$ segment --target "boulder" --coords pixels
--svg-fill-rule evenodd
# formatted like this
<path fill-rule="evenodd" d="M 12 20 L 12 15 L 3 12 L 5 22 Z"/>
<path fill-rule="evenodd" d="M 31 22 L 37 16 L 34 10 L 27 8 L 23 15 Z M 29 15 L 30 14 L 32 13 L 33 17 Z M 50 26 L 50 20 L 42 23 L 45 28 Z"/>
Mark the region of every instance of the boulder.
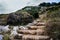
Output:
<path fill-rule="evenodd" d="M 7 19 L 7 24 L 14 25 L 21 25 L 19 24 L 24 25 L 30 23 L 33 21 L 33 16 L 32 16 L 26 12 L 16 12 L 14 13 L 10 13 Z"/>

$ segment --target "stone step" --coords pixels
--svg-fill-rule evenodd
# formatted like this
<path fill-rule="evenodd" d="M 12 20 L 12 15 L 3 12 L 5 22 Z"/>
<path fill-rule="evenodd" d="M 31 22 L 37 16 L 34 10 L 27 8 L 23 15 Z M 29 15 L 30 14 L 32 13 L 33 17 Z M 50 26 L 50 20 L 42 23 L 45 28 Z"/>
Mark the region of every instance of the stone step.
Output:
<path fill-rule="evenodd" d="M 46 34 L 46 31 L 42 29 L 39 29 L 35 30 L 18 30 L 18 33 L 23 34 L 27 34 L 36 35 L 39 34 L 37 35 L 42 35 Z"/>
<path fill-rule="evenodd" d="M 43 22 L 39 22 L 35 25 L 40 26 L 45 26 L 45 23 Z"/>
<path fill-rule="evenodd" d="M 36 31 L 37 35 L 48 35 L 48 32 L 45 30 L 41 29 L 37 29 Z"/>
<path fill-rule="evenodd" d="M 45 26 L 45 23 L 43 22 L 36 22 L 38 23 L 34 23 L 34 25 L 39 26 Z"/>
<path fill-rule="evenodd" d="M 23 35 L 22 38 L 22 40 L 49 40 L 51 38 L 49 36 L 45 36 L 39 35 Z"/>
<path fill-rule="evenodd" d="M 18 33 L 23 34 L 29 34 L 36 35 L 36 30 L 18 30 Z"/>
<path fill-rule="evenodd" d="M 45 26 L 30 26 L 27 28 L 33 30 L 40 29 L 45 29 L 47 27 Z"/>
<path fill-rule="evenodd" d="M 26 35 L 23 34 L 15 36 L 14 40 L 15 39 L 20 40 L 50 40 L 50 37 L 46 35 Z"/>

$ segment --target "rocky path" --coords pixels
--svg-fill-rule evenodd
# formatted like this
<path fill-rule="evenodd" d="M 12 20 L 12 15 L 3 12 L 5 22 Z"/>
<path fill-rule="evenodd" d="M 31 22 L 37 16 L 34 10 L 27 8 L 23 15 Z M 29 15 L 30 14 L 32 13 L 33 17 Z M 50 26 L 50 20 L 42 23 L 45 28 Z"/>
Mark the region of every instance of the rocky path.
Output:
<path fill-rule="evenodd" d="M 50 40 L 50 37 L 46 34 L 48 34 L 46 30 L 45 22 L 37 21 L 35 21 L 37 22 L 33 25 L 26 27 L 29 28 L 24 30 L 20 29 L 18 31 L 19 34 L 15 36 L 15 39 L 13 40 Z"/>

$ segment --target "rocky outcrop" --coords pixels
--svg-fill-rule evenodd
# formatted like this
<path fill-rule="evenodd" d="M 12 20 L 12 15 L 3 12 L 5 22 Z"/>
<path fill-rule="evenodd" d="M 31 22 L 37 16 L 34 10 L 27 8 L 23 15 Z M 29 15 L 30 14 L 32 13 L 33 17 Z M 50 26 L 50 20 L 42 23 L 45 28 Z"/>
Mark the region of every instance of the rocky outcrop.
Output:
<path fill-rule="evenodd" d="M 7 19 L 7 24 L 16 25 L 24 25 L 32 22 L 33 20 L 33 16 L 32 16 L 26 12 L 16 12 L 14 13 L 10 13 Z"/>

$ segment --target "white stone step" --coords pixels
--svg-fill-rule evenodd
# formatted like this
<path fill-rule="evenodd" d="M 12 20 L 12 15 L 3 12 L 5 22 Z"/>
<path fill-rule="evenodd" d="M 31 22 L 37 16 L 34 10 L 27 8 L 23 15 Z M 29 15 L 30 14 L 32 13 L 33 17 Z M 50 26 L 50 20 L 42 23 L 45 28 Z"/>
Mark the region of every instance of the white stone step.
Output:
<path fill-rule="evenodd" d="M 36 29 L 38 30 L 18 30 L 18 33 L 22 34 L 26 34 L 37 35 L 38 34 L 39 35 L 43 35 L 41 34 L 45 35 L 46 34 L 46 30 L 40 29 Z"/>
<path fill-rule="evenodd" d="M 24 40 L 30 40 L 28 39 L 33 40 L 45 40 L 51 38 L 49 36 L 45 36 L 39 35 L 23 35 L 22 38 Z"/>
<path fill-rule="evenodd" d="M 37 29 L 43 29 L 47 27 L 45 26 L 29 26 L 28 29 L 34 29 L 32 30 Z"/>

